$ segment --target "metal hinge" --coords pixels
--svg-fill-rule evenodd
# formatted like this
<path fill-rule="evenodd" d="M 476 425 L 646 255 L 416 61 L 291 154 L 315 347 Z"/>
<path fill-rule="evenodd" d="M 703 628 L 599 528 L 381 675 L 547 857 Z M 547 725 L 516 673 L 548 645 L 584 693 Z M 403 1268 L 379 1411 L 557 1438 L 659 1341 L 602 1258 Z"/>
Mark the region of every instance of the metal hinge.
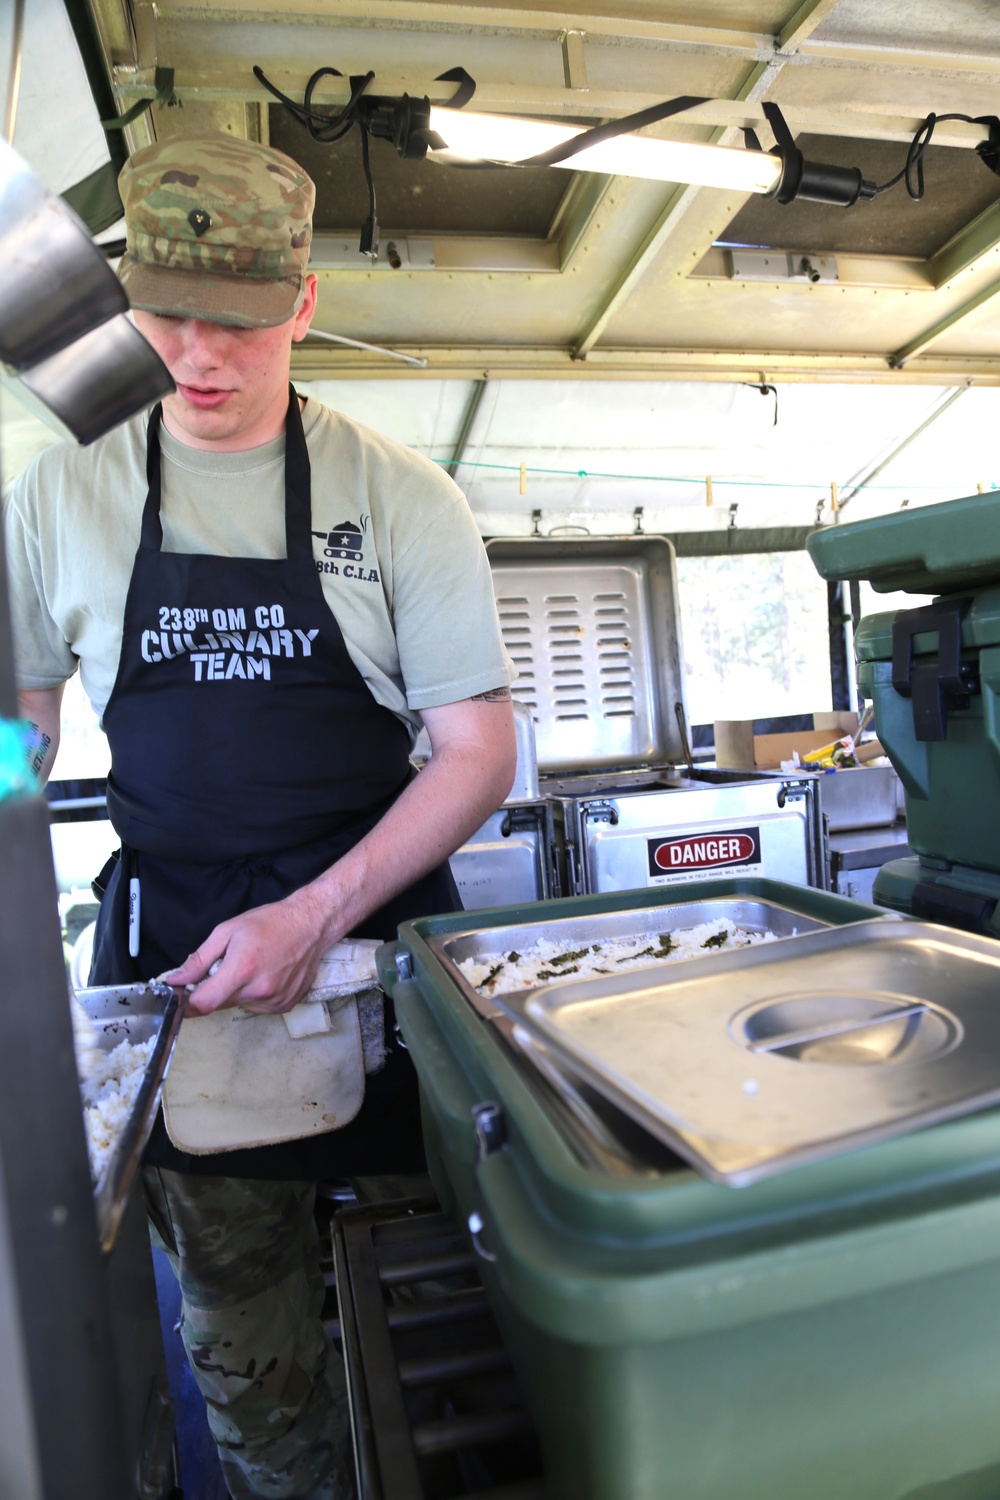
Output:
<path fill-rule="evenodd" d="M 581 814 L 584 819 L 590 819 L 595 822 L 605 822 L 614 826 L 618 824 L 619 814 L 613 803 L 602 799 L 586 802 L 581 805 Z"/>

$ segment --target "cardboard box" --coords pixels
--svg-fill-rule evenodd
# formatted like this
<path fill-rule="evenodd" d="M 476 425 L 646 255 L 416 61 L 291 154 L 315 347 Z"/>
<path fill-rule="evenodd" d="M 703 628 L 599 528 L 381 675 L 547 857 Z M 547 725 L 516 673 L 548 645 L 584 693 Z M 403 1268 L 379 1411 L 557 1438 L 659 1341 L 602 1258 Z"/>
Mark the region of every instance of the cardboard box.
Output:
<path fill-rule="evenodd" d="M 754 751 L 754 767 L 761 769 L 779 769 L 782 761 L 792 760 L 794 752 L 802 758 L 809 752 L 823 748 L 839 738 L 837 731 L 825 728 L 755 736 L 753 741 Z"/>
<path fill-rule="evenodd" d="M 791 760 L 796 752 L 801 759 L 805 754 L 820 749 L 846 734 L 857 733 L 858 715 L 851 713 L 826 713 L 813 715 L 814 728 L 775 734 L 753 735 L 753 721 L 716 721 L 714 725 L 716 762 L 719 767 L 739 769 L 779 769 L 782 761 Z"/>

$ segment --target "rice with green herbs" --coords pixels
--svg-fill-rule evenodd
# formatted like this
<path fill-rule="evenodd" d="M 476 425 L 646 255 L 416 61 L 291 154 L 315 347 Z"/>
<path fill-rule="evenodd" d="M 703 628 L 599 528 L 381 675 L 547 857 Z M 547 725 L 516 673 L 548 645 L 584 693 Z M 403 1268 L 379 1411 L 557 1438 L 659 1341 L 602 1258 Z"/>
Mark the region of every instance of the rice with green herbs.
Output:
<path fill-rule="evenodd" d="M 599 939 L 589 943 L 541 939 L 529 946 L 461 960 L 457 965 L 466 980 L 482 995 L 496 995 L 535 987 L 557 980 L 591 978 L 675 961 L 703 957 L 717 951 L 746 947 L 774 939 L 774 933 L 756 933 L 740 927 L 727 917 L 671 932 L 654 931 L 627 938 Z"/>

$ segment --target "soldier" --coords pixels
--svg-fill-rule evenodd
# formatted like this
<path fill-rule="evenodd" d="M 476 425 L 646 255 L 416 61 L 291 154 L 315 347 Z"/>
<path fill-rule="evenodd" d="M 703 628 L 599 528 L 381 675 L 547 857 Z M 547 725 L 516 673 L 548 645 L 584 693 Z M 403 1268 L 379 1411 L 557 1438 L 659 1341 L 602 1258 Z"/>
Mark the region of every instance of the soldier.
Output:
<path fill-rule="evenodd" d="M 62 686 L 76 668 L 111 742 L 108 810 L 123 847 L 106 874 L 91 983 L 131 982 L 162 974 L 178 986 L 198 986 L 188 1005 L 197 1014 L 239 1004 L 251 1012 L 286 1012 L 307 992 L 323 952 L 347 934 L 392 938 L 401 919 L 459 907 L 446 859 L 506 797 L 515 768 L 509 661 L 501 641 L 485 549 L 463 495 L 434 464 L 298 394 L 289 385 L 291 345 L 305 336 L 316 304 L 316 278 L 307 273 L 314 185 L 287 155 L 219 133 L 173 137 L 135 153 L 120 175 L 128 242 L 120 273 L 138 326 L 168 366 L 177 388 L 149 416 L 132 419 L 86 450 L 62 445 L 44 452 L 18 481 L 5 512 L 22 713 L 49 739 L 43 775 L 57 752 Z M 155 1238 L 168 1251 L 181 1284 L 184 1338 L 233 1499 L 331 1500 L 351 1490 L 327 1378 L 313 1204 L 317 1178 L 418 1171 L 423 1164 L 415 1076 L 388 1017 L 386 1066 L 368 1081 L 360 1113 L 340 1130 L 283 1145 L 195 1156 L 178 1151 L 157 1120 L 143 1172 Z M 422 721 L 434 752 L 425 770 L 414 776 L 408 754 Z M 129 940 L 129 877 L 141 882 L 141 930 Z M 346 535 L 363 560 L 328 559 L 330 533 Z"/>

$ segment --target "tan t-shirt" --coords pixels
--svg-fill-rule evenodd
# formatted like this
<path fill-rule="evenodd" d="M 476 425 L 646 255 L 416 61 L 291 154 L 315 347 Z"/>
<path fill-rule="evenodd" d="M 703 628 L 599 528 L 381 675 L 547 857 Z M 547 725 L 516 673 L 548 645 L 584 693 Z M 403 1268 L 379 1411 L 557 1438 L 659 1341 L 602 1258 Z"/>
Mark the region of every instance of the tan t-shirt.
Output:
<path fill-rule="evenodd" d="M 308 399 L 302 415 L 312 471 L 313 554 L 327 601 L 341 628 L 349 654 L 378 702 L 398 714 L 416 735 L 420 709 L 459 701 L 510 682 L 516 673 L 502 643 L 486 550 L 463 494 L 436 465 L 398 444 Z M 89 448 L 59 445 L 42 452 L 17 481 L 3 509 L 18 684 L 27 690 L 60 685 L 77 669 L 96 712 L 102 715 L 117 675 L 125 598 L 137 547 L 145 493 L 146 418 L 143 414 L 113 431 Z M 283 491 L 284 437 L 240 454 L 190 449 L 161 428 L 163 544 L 165 551 L 268 558 L 285 556 Z"/>

